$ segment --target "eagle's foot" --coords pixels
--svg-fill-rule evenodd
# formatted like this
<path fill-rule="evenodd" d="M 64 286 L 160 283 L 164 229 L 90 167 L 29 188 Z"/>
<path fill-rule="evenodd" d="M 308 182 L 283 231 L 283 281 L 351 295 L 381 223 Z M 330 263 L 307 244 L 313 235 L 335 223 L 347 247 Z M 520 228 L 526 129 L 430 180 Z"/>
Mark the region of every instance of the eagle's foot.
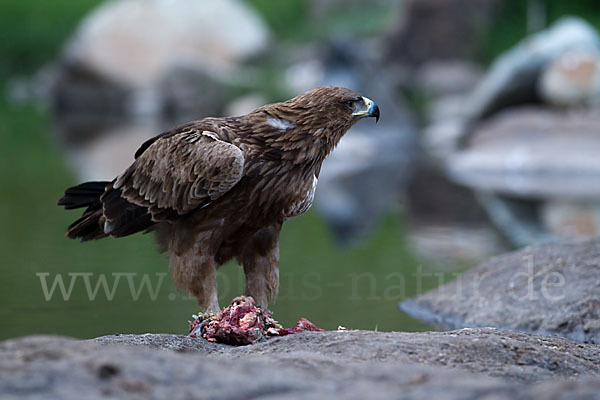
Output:
<path fill-rule="evenodd" d="M 197 314 L 193 315 L 193 318 L 203 320 L 209 319 L 213 317 L 218 315 L 218 312 L 213 311 L 209 311 L 205 312 L 199 311 Z"/>

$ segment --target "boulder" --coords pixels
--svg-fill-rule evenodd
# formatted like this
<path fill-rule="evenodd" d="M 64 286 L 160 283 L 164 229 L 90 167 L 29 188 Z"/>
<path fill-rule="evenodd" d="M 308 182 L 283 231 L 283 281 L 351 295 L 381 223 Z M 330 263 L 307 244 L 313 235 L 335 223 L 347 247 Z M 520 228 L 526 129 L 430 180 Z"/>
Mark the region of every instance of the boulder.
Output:
<path fill-rule="evenodd" d="M 124 87 L 146 87 L 154 85 L 175 67 L 205 70 L 215 73 L 229 71 L 246 58 L 256 55 L 266 48 L 269 33 L 265 24 L 258 14 L 241 1 L 233 0 L 212 1 L 160 0 L 111 0 L 103 3 L 85 18 L 65 48 L 65 63 L 78 65 L 83 69 L 91 71 L 108 80 Z"/>
<path fill-rule="evenodd" d="M 503 194 L 526 199 L 596 199 L 600 197 L 600 188 L 596 183 L 600 177 L 600 160 L 597 156 L 600 152 L 600 111 L 580 111 L 564 112 L 532 107 L 520 107 L 500 113 L 475 128 L 466 147 L 448 157 L 446 169 L 451 178 L 455 181 L 476 190 Z"/>
<path fill-rule="evenodd" d="M 575 49 L 563 53 L 553 60 L 549 64 L 544 70 L 538 82 L 538 89 L 545 102 L 556 107 L 581 107 L 592 106 L 597 107 L 600 103 L 600 51 L 596 49 Z"/>
<path fill-rule="evenodd" d="M 77 30 L 65 45 L 61 55 L 42 77 L 43 95 L 55 113 L 62 115 L 79 114 L 115 118 L 144 117 L 160 115 L 171 117 L 175 116 L 193 119 L 221 114 L 231 95 L 227 90 L 230 86 L 247 85 L 247 80 L 238 77 L 248 75 L 243 62 L 265 51 L 269 38 L 267 27 L 259 15 L 242 1 L 226 0 L 220 2 L 173 0 L 107 0 L 83 19 Z"/>
<path fill-rule="evenodd" d="M 468 100 L 466 108 L 470 111 L 468 119 L 471 123 L 484 118 L 504 108 L 525 103 L 535 103 L 541 100 L 538 86 L 538 82 L 543 72 L 550 64 L 564 53 L 570 51 L 582 51 L 597 52 L 600 48 L 600 38 L 594 28 L 582 19 L 574 17 L 563 17 L 548 29 L 527 37 L 513 48 L 505 53 L 494 62 L 490 70 L 478 85 Z"/>
<path fill-rule="evenodd" d="M 553 200 L 545 203 L 541 208 L 540 216 L 545 228 L 558 237 L 595 237 L 600 236 L 600 203 L 598 200 L 594 201 L 575 201 Z"/>
<path fill-rule="evenodd" d="M 596 346 L 577 344 L 566 339 L 487 329 L 469 329 L 454 332 L 436 333 L 389 333 L 357 331 L 307 332 L 269 340 L 252 346 L 232 347 L 177 335 L 114 335 L 86 341 L 47 336 L 35 336 L 0 342 L 0 396 L 5 399 L 73 399 L 128 398 L 139 399 L 236 398 L 327 398 L 340 397 L 352 399 L 425 398 L 448 399 L 479 398 L 484 395 L 498 399 L 534 399 L 541 393 L 550 393 L 556 398 L 596 393 L 600 385 L 600 352 Z"/>
<path fill-rule="evenodd" d="M 463 274 L 454 281 L 434 290 L 402 303 L 401 308 L 413 316 L 446 328 L 489 326 L 560 335 L 582 342 L 600 344 L 600 240 L 568 241 L 534 246 L 512 253 L 493 258 Z"/>
<path fill-rule="evenodd" d="M 451 180 L 472 190 L 491 221 L 513 245 L 522 246 L 548 239 L 558 235 L 580 236 L 600 231 L 596 221 L 598 191 L 595 184 L 600 166 L 596 161 L 600 143 L 597 128 L 600 113 L 591 107 L 600 103 L 600 37 L 592 26 L 580 18 L 564 17 L 547 29 L 528 36 L 498 59 L 471 93 L 440 96 L 431 103 L 428 112 L 429 125 L 423 132 L 423 148 Z M 434 73 L 421 73 L 423 77 L 441 75 Z"/>

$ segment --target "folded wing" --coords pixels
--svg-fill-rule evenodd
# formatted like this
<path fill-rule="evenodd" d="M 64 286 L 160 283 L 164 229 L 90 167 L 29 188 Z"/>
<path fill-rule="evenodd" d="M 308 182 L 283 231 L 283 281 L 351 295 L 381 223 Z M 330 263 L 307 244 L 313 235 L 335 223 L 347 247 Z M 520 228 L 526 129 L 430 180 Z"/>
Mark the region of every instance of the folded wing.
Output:
<path fill-rule="evenodd" d="M 242 179 L 244 167 L 244 154 L 238 147 L 222 140 L 213 132 L 192 128 L 188 128 L 183 131 L 157 138 L 139 154 L 135 161 L 123 174 L 116 178 L 112 186 L 102 197 L 104 215 L 106 219 L 105 232 L 115 236 L 122 232 L 130 235 L 132 229 L 126 229 L 127 224 L 138 232 L 143 224 L 171 219 L 186 214 L 195 209 L 207 205 L 232 189 Z"/>

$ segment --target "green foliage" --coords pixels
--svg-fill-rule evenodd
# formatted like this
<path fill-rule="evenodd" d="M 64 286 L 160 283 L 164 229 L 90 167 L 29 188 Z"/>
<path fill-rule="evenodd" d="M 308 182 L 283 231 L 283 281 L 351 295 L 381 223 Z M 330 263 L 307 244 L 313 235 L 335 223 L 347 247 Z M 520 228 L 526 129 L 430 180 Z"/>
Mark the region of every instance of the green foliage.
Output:
<path fill-rule="evenodd" d="M 289 0 L 283 1 L 261 0 L 246 0 L 246 2 L 257 10 L 265 19 L 267 23 L 277 36 L 280 39 L 290 38 L 303 31 L 308 12 L 308 4 L 306 0 Z"/>
<path fill-rule="evenodd" d="M 395 5 L 391 11 L 388 6 L 382 6 L 377 3 L 364 2 L 361 7 L 340 7 L 322 15 L 311 15 L 310 8 L 308 0 L 289 0 L 283 1 L 261 0 L 244 0 L 250 5 L 254 7 L 264 18 L 274 33 L 277 40 L 286 42 L 293 41 L 298 42 L 317 41 L 332 37 L 348 35 L 354 36 L 375 35 L 383 32 L 397 14 Z"/>
<path fill-rule="evenodd" d="M 500 9 L 492 25 L 487 31 L 483 32 L 480 38 L 481 58 L 485 63 L 490 63 L 498 56 L 513 46 L 526 36 L 527 30 L 527 1 L 521 0 L 514 1 L 510 0 L 501 2 Z"/>
<path fill-rule="evenodd" d="M 49 1 L 27 0 L 3 0 L 0 4 L 0 26 L 2 30 L 2 40 L 0 40 L 0 77 L 9 74 L 28 74 L 33 72 L 43 64 L 55 58 L 62 44 L 75 28 L 81 17 L 93 7 L 101 2 L 101 0 L 55 0 Z"/>
<path fill-rule="evenodd" d="M 493 23 L 487 31 L 483 32 L 480 39 L 481 45 L 481 60 L 486 63 L 490 63 L 498 56 L 516 44 L 527 35 L 527 15 L 528 1 L 520 0 L 509 0 L 500 2 L 499 9 Z M 566 1 L 562 0 L 544 0 L 540 2 L 545 6 L 547 23 L 550 25 L 560 18 L 567 15 L 579 16 L 593 25 L 596 29 L 600 29 L 600 8 L 595 0 Z"/>

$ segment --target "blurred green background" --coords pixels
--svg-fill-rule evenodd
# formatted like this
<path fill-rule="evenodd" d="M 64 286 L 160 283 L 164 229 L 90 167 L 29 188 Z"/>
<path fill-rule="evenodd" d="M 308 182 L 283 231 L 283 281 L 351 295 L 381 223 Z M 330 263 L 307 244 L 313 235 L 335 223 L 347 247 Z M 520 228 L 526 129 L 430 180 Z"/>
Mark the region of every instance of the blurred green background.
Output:
<path fill-rule="evenodd" d="M 198 310 L 195 301 L 176 292 L 167 274 L 155 300 L 144 290 L 138 300 L 133 299 L 124 277 L 112 301 L 101 295 L 91 302 L 81 282 L 76 284 L 68 302 L 57 293 L 46 302 L 37 272 L 49 273 L 49 285 L 58 273 L 69 283 L 68 273 L 92 273 L 91 282 L 94 288 L 100 273 L 108 274 L 112 286 L 111 273 L 137 273 L 136 286 L 141 283 L 141 274 L 149 274 L 155 286 L 159 280 L 157 274 L 168 273 L 166 256 L 158 254 L 151 235 L 138 235 L 118 240 L 110 239 L 82 244 L 64 238 L 65 227 L 78 215 L 58 208 L 55 203 L 66 187 L 77 183 L 75 176 L 67 169 L 60 152 L 49 138 L 50 116 L 41 106 L 33 104 L 9 104 L 2 95 L 0 102 L 0 248 L 0 339 L 36 333 L 47 333 L 89 337 L 118 332 L 136 333 L 161 332 L 187 333 L 186 321 Z M 306 317 L 322 328 L 335 329 L 339 324 L 350 328 L 387 330 L 421 330 L 430 328 L 399 312 L 397 302 L 443 283 L 437 275 L 426 276 L 418 287 L 413 274 L 420 269 L 431 270 L 407 245 L 401 215 L 391 214 L 381 221 L 375 233 L 355 247 L 339 249 L 328 229 L 314 211 L 285 223 L 281 238 L 281 286 L 279 298 L 272 308 L 277 319 L 286 326 L 293 325 L 298 318 Z M 55 0 L 48 2 L 29 0 L 3 0 L 0 5 L 0 76 L 2 89 L 10 77 L 30 75 L 54 58 L 83 15 L 101 1 L 95 0 Z M 262 13 L 275 35 L 284 42 L 318 41 L 338 30 L 359 34 L 375 35 L 384 31 L 394 14 L 377 7 L 337 14 L 317 23 L 308 19 L 305 1 L 248 0 Z M 481 61 L 486 63 L 526 35 L 526 1 L 507 1 L 496 24 L 481 36 Z M 546 3 L 550 21 L 566 13 L 581 15 L 599 27 L 600 15 L 596 1 L 568 2 L 553 0 Z M 221 306 L 243 291 L 243 277 L 239 266 L 227 265 L 220 270 Z M 406 279 L 406 290 L 399 290 L 398 272 Z M 452 279 L 450 273 L 442 279 Z"/>

